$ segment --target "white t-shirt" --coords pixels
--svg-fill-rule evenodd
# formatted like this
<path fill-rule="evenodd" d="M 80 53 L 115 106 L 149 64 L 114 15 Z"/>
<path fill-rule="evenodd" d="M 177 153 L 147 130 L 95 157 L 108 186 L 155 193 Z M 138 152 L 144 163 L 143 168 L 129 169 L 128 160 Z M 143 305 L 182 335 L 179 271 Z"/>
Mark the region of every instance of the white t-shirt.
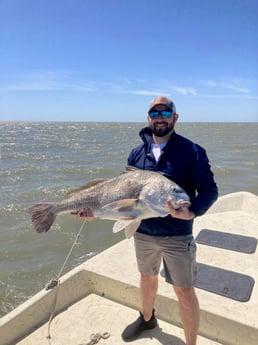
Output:
<path fill-rule="evenodd" d="M 158 144 L 154 144 L 153 142 L 152 147 L 152 151 L 154 156 L 156 160 L 157 163 L 159 159 L 163 148 L 165 147 L 167 143 Z"/>

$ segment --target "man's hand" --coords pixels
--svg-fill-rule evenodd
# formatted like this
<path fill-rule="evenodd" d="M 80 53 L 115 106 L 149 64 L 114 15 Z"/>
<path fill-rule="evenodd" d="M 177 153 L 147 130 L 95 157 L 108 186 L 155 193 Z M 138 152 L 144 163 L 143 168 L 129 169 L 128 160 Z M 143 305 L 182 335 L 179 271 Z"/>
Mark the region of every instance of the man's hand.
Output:
<path fill-rule="evenodd" d="M 174 208 L 170 200 L 168 200 L 167 203 L 168 206 L 170 211 L 170 215 L 174 218 L 178 218 L 184 220 L 192 220 L 195 216 L 195 214 L 188 209 L 189 205 L 189 203 L 183 203 L 185 202 L 179 203 L 179 208 L 177 209 Z"/>
<path fill-rule="evenodd" d="M 84 208 L 83 210 L 78 212 L 77 215 L 77 217 L 85 219 L 89 221 L 92 220 L 96 219 L 95 218 L 91 209 L 89 208 Z"/>

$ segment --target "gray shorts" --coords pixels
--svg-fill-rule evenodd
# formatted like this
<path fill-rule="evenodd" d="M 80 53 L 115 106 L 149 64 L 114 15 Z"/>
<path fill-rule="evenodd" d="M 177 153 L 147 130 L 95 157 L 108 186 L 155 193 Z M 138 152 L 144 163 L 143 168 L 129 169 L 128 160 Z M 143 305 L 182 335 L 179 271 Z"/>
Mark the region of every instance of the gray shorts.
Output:
<path fill-rule="evenodd" d="M 192 235 L 182 236 L 168 236 L 164 237 L 156 236 L 151 236 L 139 233 L 135 233 L 134 237 L 136 254 L 138 268 L 141 273 L 151 275 L 157 275 L 159 272 L 161 263 L 161 259 L 163 259 L 165 277 L 165 281 L 176 286 L 186 287 L 190 287 L 194 286 L 196 278 L 196 245 Z"/>

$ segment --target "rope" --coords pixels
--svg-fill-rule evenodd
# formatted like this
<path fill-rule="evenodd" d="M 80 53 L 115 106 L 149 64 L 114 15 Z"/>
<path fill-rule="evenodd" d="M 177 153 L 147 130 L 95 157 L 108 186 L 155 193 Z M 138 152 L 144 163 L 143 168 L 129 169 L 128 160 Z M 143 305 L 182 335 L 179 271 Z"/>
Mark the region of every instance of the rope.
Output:
<path fill-rule="evenodd" d="M 110 337 L 110 334 L 107 332 L 102 333 L 104 334 L 99 333 L 95 333 L 91 334 L 90 339 L 87 343 L 77 344 L 80 345 L 94 345 L 98 343 L 101 339 L 106 339 Z"/>
<path fill-rule="evenodd" d="M 79 238 L 84 226 L 86 222 L 86 218 L 82 224 L 70 249 L 60 270 L 56 278 L 52 278 L 48 283 L 45 288 L 47 290 L 55 288 L 55 292 L 52 307 L 52 311 L 48 322 L 47 339 L 49 343 L 50 344 L 51 344 L 51 340 L 50 329 L 51 323 L 54 317 L 59 289 L 60 285 L 60 278 L 67 262 L 70 257 L 74 247 L 78 241 Z"/>

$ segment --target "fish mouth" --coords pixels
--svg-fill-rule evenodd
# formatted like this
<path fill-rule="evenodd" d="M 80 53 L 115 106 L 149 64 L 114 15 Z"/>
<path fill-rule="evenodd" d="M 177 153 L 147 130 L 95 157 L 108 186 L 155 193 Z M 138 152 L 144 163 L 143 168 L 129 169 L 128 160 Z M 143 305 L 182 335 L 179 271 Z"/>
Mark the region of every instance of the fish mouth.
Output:
<path fill-rule="evenodd" d="M 191 202 L 190 201 L 186 201 L 186 200 L 181 199 L 177 201 L 176 204 L 177 205 L 181 207 L 182 206 L 187 206 L 185 207 L 190 206 Z"/>

